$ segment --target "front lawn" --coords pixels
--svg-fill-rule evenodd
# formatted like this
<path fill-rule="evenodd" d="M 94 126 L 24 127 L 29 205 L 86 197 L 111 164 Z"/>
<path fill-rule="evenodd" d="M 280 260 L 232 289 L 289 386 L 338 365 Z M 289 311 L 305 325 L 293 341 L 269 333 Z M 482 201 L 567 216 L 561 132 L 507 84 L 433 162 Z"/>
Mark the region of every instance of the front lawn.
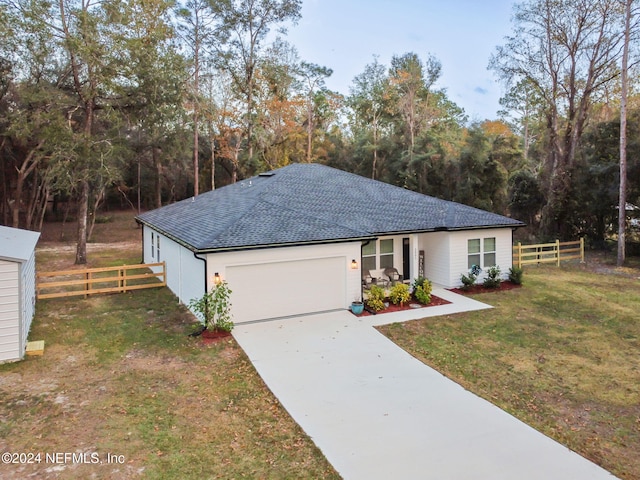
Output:
<path fill-rule="evenodd" d="M 120 294 L 39 301 L 30 339 L 46 341 L 43 357 L 29 357 L 18 363 L 0 365 L 0 451 L 26 455 L 13 464 L 0 464 L 0 479 L 81 479 L 243 479 L 339 479 L 339 475 L 266 387 L 240 347 L 232 338 L 210 346 L 186 335 L 194 330 L 194 319 L 166 287 Z M 75 253 L 72 246 L 46 244 L 38 253 L 38 268 L 43 271 L 69 267 Z M 117 259 L 140 259 L 139 244 L 132 243 L 133 250 L 124 245 L 104 245 L 90 251 L 91 267 L 116 263 Z M 127 223 L 136 235 L 135 224 Z"/>
<path fill-rule="evenodd" d="M 475 295 L 475 299 L 494 305 L 494 309 L 391 325 L 380 328 L 382 332 L 407 351 L 457 382 L 624 479 L 640 479 L 640 270 L 630 277 L 596 274 L 578 266 L 568 267 L 532 267 L 525 269 L 524 286 L 516 290 Z"/>

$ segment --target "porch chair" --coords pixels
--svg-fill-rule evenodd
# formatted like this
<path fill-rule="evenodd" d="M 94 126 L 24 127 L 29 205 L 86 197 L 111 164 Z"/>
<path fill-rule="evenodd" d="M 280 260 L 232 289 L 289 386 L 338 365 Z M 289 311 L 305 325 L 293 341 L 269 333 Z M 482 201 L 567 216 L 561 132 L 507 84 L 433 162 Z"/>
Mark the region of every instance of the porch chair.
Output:
<path fill-rule="evenodd" d="M 391 285 L 395 285 L 396 283 L 404 281 L 403 280 L 403 275 L 399 274 L 398 269 L 389 267 L 384 269 L 384 275 L 388 277 L 391 283 Z"/>
<path fill-rule="evenodd" d="M 362 272 L 362 286 L 365 288 L 370 288 L 371 286 L 372 285 L 377 283 L 376 278 L 372 277 L 369 270 L 363 269 Z"/>

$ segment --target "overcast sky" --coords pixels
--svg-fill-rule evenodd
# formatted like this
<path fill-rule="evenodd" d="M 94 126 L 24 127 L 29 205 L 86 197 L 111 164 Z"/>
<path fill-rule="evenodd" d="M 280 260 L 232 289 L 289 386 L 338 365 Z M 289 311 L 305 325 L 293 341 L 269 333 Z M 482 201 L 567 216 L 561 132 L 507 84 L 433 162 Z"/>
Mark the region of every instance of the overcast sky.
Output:
<path fill-rule="evenodd" d="M 430 53 L 442 62 L 442 75 L 437 87 L 446 89 L 449 98 L 464 109 L 470 120 L 495 119 L 503 91 L 492 72 L 487 70 L 489 58 L 497 45 L 504 44 L 504 36 L 511 34 L 511 17 L 514 0 L 303 0 L 302 18 L 297 26 L 290 27 L 287 40 L 296 47 L 302 60 L 333 68 L 333 76 L 327 80 L 327 87 L 346 95 L 354 77 L 362 72 L 366 64 L 372 62 L 375 55 L 379 55 L 379 62 L 388 67 L 392 55 L 416 52 L 424 61 Z"/>

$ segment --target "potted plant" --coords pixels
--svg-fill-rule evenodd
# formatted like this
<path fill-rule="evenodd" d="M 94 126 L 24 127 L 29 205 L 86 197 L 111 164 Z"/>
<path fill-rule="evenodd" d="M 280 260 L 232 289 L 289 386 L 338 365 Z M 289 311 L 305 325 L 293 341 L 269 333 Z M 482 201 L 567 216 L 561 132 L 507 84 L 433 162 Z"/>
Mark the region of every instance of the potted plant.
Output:
<path fill-rule="evenodd" d="M 196 316 L 201 323 L 201 329 L 191 334 L 193 336 L 206 335 L 206 332 L 219 335 L 220 333 L 229 334 L 235 325 L 231 319 L 230 308 L 231 308 L 230 299 L 231 290 L 229 288 L 227 283 L 223 281 L 201 297 L 192 299 L 189 303 L 190 310 L 194 312 Z"/>
<path fill-rule="evenodd" d="M 351 311 L 356 315 L 363 313 L 364 307 L 364 303 L 358 298 L 360 297 L 356 297 L 356 299 L 352 302 L 351 307 Z"/>

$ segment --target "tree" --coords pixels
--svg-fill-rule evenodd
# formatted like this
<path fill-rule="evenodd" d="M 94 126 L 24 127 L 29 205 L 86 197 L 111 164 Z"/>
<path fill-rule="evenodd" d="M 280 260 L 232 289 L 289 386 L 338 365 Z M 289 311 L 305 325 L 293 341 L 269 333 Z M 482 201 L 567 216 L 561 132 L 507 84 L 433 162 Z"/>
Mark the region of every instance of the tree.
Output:
<path fill-rule="evenodd" d="M 296 49 L 281 38 L 277 38 L 267 49 L 259 64 L 256 86 L 256 123 L 255 136 L 256 146 L 259 150 L 259 168 L 275 169 L 304 159 L 304 149 L 302 145 L 305 133 L 302 123 L 306 115 L 305 110 L 306 97 L 301 94 L 301 83 L 298 77 L 300 61 Z"/>
<path fill-rule="evenodd" d="M 112 22 L 102 4 L 95 5 L 89 0 L 59 0 L 57 14 L 58 32 L 70 73 L 70 82 L 67 87 L 75 99 L 76 105 L 69 112 L 69 124 L 73 134 L 73 147 L 64 160 L 57 165 L 57 187 L 77 193 L 78 203 L 78 228 L 77 233 L 76 264 L 85 264 L 87 260 L 87 249 L 88 219 L 92 180 L 97 179 L 100 183 L 109 181 L 112 171 L 106 167 L 105 158 L 110 156 L 111 144 L 103 125 L 98 124 L 97 112 L 105 113 L 109 106 L 102 102 L 107 97 L 117 73 L 115 58 L 110 52 L 117 51 L 118 47 L 109 27 Z"/>
<path fill-rule="evenodd" d="M 621 14 L 619 0 L 596 0 L 588 2 L 577 0 L 558 1 L 552 0 L 529 0 L 515 7 L 515 32 L 505 45 L 498 47 L 490 62 L 490 66 L 508 86 L 524 81 L 533 86 L 536 96 L 542 100 L 542 109 L 546 125 L 546 156 L 544 164 L 546 204 L 543 213 L 543 229 L 547 235 L 568 236 L 568 221 L 567 200 L 572 191 L 572 172 L 575 166 L 576 153 L 591 111 L 592 104 L 617 76 L 616 62 L 620 54 L 622 42 L 620 26 Z"/>
<path fill-rule="evenodd" d="M 245 106 L 245 138 L 247 143 L 249 161 L 253 160 L 254 101 L 256 69 L 259 61 L 266 37 L 272 27 L 281 25 L 287 22 L 297 22 L 301 15 L 301 0 L 222 0 L 215 7 L 215 12 L 221 17 L 221 23 L 228 38 L 225 50 L 219 50 L 220 67 L 228 72 L 232 79 L 234 86 L 243 97 Z"/>
<path fill-rule="evenodd" d="M 413 162 L 413 157 L 417 135 L 421 126 L 425 123 L 429 100 L 430 90 L 440 76 L 441 70 L 441 64 L 435 57 L 429 56 L 425 65 L 416 54 L 412 52 L 399 56 L 395 55 L 392 57 L 389 77 L 393 92 L 396 112 L 402 117 L 409 146 L 408 151 L 409 163 Z"/>
<path fill-rule="evenodd" d="M 619 198 L 618 207 L 619 211 L 618 218 L 618 238 L 617 261 L 617 266 L 623 266 L 625 262 L 626 229 L 627 179 L 627 107 L 628 85 L 628 71 L 629 51 L 631 31 L 632 7 L 633 0 L 624 0 L 625 16 L 623 50 L 621 76 L 620 120 L 620 159 L 619 163 L 620 173 Z"/>
<path fill-rule="evenodd" d="M 0 68 L 3 72 L 0 84 L 0 153 L 3 157 L 3 184 L 4 192 L 2 205 L 7 205 L 11 218 L 5 221 L 15 227 L 35 229 L 42 218 L 48 185 L 46 171 L 47 161 L 53 161 L 52 155 L 56 148 L 56 144 L 64 134 L 66 121 L 62 106 L 68 100 L 60 90 L 55 87 L 62 73 L 51 67 L 55 62 L 55 44 L 51 30 L 45 22 L 48 12 L 46 3 L 34 1 L 26 2 L 19 1 L 11 4 L 0 4 Z"/>
<path fill-rule="evenodd" d="M 376 56 L 373 63 L 365 65 L 365 70 L 354 78 L 347 102 L 354 114 L 354 125 L 356 132 L 364 132 L 364 148 L 371 151 L 371 178 L 375 179 L 377 175 L 380 135 L 383 128 L 382 121 L 386 108 L 385 104 L 389 86 L 388 78 L 385 66 L 379 63 Z"/>
<path fill-rule="evenodd" d="M 179 162 L 180 156 L 177 152 L 187 150 L 183 137 L 185 88 L 188 76 L 185 59 L 179 54 L 175 44 L 176 31 L 172 23 L 172 2 L 165 0 L 130 0 L 118 3 L 121 22 L 119 31 L 121 50 L 118 54 L 123 66 L 120 70 L 127 81 L 117 85 L 118 101 L 114 100 L 112 106 L 127 113 L 131 123 L 132 135 L 137 141 L 139 153 L 150 153 L 155 174 L 155 208 L 162 207 L 163 171 L 167 157 Z"/>
<path fill-rule="evenodd" d="M 178 9 L 178 15 L 183 23 L 181 27 L 183 38 L 191 53 L 193 70 L 192 75 L 192 90 L 191 94 L 193 115 L 193 149 L 194 193 L 196 197 L 199 193 L 199 123 L 202 97 L 200 91 L 200 83 L 202 67 L 207 63 L 204 58 L 206 54 L 205 46 L 218 41 L 217 18 L 210 6 L 211 2 L 207 0 L 188 0 L 183 7 Z"/>
<path fill-rule="evenodd" d="M 532 143 L 536 138 L 532 128 L 539 116 L 539 111 L 541 104 L 541 100 L 536 94 L 537 90 L 530 80 L 526 79 L 520 81 L 509 90 L 505 96 L 500 99 L 500 104 L 504 109 L 497 113 L 504 119 L 511 117 L 513 121 L 509 122 L 522 137 L 524 161 L 528 161 L 530 147 Z"/>
<path fill-rule="evenodd" d="M 314 107 L 317 89 L 323 90 L 325 86 L 324 80 L 332 75 L 333 71 L 329 68 L 302 61 L 299 67 L 299 75 L 303 78 L 304 92 L 306 99 L 306 108 L 307 140 L 306 159 L 307 163 L 311 163 L 312 159 L 312 142 L 315 125 L 314 112 Z"/>
<path fill-rule="evenodd" d="M 508 175 L 507 170 L 501 165 L 493 151 L 493 143 L 490 137 L 486 134 L 482 124 L 474 124 L 468 129 L 466 141 L 460 156 L 459 169 L 455 200 L 468 205 L 502 214 L 505 213 L 507 192 L 506 191 Z"/>

